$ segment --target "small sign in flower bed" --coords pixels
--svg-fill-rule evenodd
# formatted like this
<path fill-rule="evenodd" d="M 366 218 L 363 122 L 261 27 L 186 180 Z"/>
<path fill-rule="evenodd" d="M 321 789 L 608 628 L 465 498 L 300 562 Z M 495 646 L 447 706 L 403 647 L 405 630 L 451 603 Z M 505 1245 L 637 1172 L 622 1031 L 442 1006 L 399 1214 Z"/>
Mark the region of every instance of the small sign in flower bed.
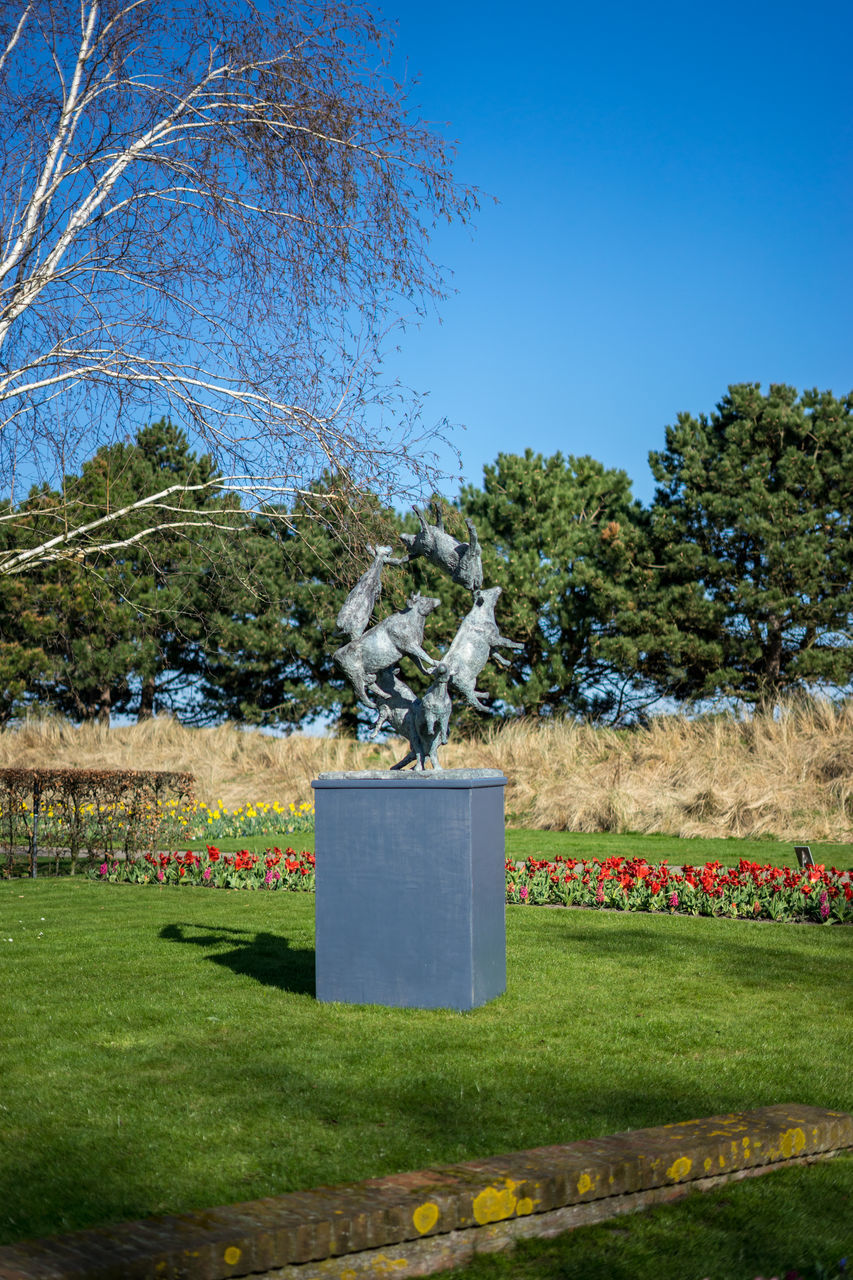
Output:
<path fill-rule="evenodd" d="M 853 923 L 853 890 L 848 872 L 813 865 L 799 871 L 741 860 L 736 868 L 727 868 L 719 862 L 670 868 L 666 862 L 652 865 L 643 859 L 614 856 L 605 860 L 580 860 L 558 855 L 552 860 L 506 861 L 506 902 L 515 905 L 555 906 L 822 923 Z M 274 847 L 261 854 L 244 850 L 230 855 L 209 844 L 205 852 L 149 853 L 137 860 L 107 858 L 88 873 L 100 881 L 161 885 L 194 885 L 203 887 L 258 890 L 268 889 L 313 892 L 315 883 L 315 854 Z"/>
<path fill-rule="evenodd" d="M 736 868 L 727 868 L 717 861 L 671 869 L 665 862 L 653 866 L 641 858 L 612 857 L 605 860 L 578 860 L 558 855 L 552 861 L 529 858 L 523 862 L 506 861 L 507 903 L 549 906 L 553 905 L 754 919 L 832 923 L 853 923 L 853 891 L 848 873 L 815 865 L 798 871 L 740 860 Z"/>

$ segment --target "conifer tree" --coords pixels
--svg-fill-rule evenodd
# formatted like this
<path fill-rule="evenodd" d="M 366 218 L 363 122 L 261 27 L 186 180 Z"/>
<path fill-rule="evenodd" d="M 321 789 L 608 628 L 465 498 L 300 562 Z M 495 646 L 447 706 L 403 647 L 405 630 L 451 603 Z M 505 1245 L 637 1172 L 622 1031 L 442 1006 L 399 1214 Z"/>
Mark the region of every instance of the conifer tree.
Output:
<path fill-rule="evenodd" d="M 72 513 L 82 523 L 112 512 L 111 527 L 121 545 L 91 558 L 85 566 L 72 557 L 36 566 L 26 578 L 4 578 L 0 587 L 0 686 L 4 686 L 7 715 L 34 703 L 57 710 L 80 720 L 99 719 L 107 724 L 113 711 L 131 711 L 142 717 L 152 713 L 158 699 L 161 708 L 172 708 L 190 686 L 205 633 L 206 605 L 200 568 L 222 563 L 226 542 L 217 530 L 215 514 L 227 500 L 206 486 L 213 472 L 210 458 L 193 456 L 184 433 L 165 419 L 139 430 L 135 441 L 103 447 L 84 464 L 79 475 L 65 476 L 62 492 L 34 488 L 25 504 L 26 527 L 35 544 L 48 540 Z M 180 485 L 169 525 L 137 542 L 134 536 L 147 525 L 146 513 L 134 506 L 135 495 L 176 482 Z M 194 516 L 203 507 L 211 518 L 199 524 Z"/>
<path fill-rule="evenodd" d="M 484 470 L 483 488 L 467 485 L 460 494 L 454 533 L 467 539 L 462 517 L 467 515 L 475 524 L 483 550 L 484 581 L 503 588 L 497 611 L 502 633 L 524 644 L 523 652 L 512 654 L 508 670 L 490 663 L 480 676 L 480 685 L 504 711 L 519 715 L 587 715 L 619 722 L 636 714 L 655 695 L 633 678 L 634 647 L 620 624 L 624 613 L 636 610 L 636 597 L 649 575 L 637 566 L 643 539 L 643 519 L 625 471 L 607 468 L 590 457 L 542 456 L 529 449 L 522 455 L 502 454 Z M 450 642 L 460 617 L 470 608 L 470 596 L 418 561 L 417 570 L 424 591 L 441 596 L 443 603 L 430 634 L 444 646 Z M 462 715 L 458 724 L 474 728 L 473 718 Z"/>
<path fill-rule="evenodd" d="M 639 666 L 663 691 L 680 699 L 699 699 L 721 695 L 767 705 L 798 689 L 844 689 L 853 675 L 853 397 L 809 390 L 799 395 L 793 387 L 776 383 L 763 395 L 759 384 L 732 385 L 710 417 L 682 413 L 666 433 L 666 448 L 649 456 L 658 487 L 651 510 L 652 557 L 656 579 L 654 624 L 648 629 Z"/>
<path fill-rule="evenodd" d="M 373 530 L 377 541 L 395 540 L 400 523 L 394 512 L 369 496 L 352 497 L 353 510 L 329 498 L 339 487 L 320 482 L 283 513 L 256 514 L 244 536 L 232 543 L 233 572 L 216 574 L 204 589 L 211 604 L 198 692 L 201 717 L 292 729 L 322 719 L 353 736 L 376 718 L 357 704 L 353 691 L 333 661 L 333 652 L 343 641 L 335 632 L 337 614 L 348 592 L 371 558 L 365 543 L 366 531 Z M 386 571 L 383 598 L 373 623 L 403 604 L 404 590 L 393 581 L 393 570 Z"/>

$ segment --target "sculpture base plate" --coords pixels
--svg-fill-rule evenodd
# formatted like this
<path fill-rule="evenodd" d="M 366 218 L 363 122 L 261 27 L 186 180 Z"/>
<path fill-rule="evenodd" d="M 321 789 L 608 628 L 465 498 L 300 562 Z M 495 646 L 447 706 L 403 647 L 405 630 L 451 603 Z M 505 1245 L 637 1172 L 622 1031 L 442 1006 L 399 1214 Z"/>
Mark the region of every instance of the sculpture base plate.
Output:
<path fill-rule="evenodd" d="M 322 774 L 314 783 L 316 826 L 316 993 L 320 1002 L 369 1003 L 398 1007 L 473 1009 L 500 995 L 506 987 L 504 799 L 505 775 L 494 770 L 376 771 Z"/>

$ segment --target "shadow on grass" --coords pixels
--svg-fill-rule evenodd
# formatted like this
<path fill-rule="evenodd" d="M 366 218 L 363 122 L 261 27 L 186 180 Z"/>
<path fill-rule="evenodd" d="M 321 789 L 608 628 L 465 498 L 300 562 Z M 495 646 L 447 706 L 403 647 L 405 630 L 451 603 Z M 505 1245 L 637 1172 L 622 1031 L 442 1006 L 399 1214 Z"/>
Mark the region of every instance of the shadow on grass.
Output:
<path fill-rule="evenodd" d="M 315 953 L 313 949 L 293 948 L 285 937 L 267 932 L 256 932 L 228 927 L 177 923 L 164 926 L 160 931 L 160 937 L 165 940 L 208 949 L 207 959 L 216 964 L 229 968 L 236 974 L 249 977 L 265 985 L 296 994 L 315 995 Z M 230 944 L 230 949 L 223 952 L 222 947 Z"/>

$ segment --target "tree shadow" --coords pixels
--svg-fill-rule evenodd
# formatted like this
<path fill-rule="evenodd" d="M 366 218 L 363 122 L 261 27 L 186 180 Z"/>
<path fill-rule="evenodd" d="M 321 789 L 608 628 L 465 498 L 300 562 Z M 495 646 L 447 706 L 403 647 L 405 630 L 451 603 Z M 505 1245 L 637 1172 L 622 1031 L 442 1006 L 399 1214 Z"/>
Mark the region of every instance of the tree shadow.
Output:
<path fill-rule="evenodd" d="M 292 947 L 285 937 L 267 932 L 252 932 L 248 930 L 192 924 L 175 923 L 162 927 L 159 936 L 165 940 L 210 949 L 206 959 L 229 968 L 236 974 L 249 977 L 265 985 L 296 994 L 315 995 L 315 953 L 313 949 Z M 219 949 L 228 944 L 233 944 L 227 952 Z"/>

